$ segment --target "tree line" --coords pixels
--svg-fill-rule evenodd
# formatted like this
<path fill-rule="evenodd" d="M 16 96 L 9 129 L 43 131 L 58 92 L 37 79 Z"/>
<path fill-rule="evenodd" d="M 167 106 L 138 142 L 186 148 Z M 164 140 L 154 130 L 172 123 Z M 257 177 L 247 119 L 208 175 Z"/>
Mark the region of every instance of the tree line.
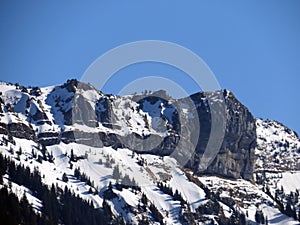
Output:
<path fill-rule="evenodd" d="M 100 209 L 95 209 L 92 202 L 87 202 L 74 193 L 65 186 L 64 191 L 59 187 L 52 184 L 51 188 L 42 183 L 42 178 L 37 168 L 36 167 L 32 173 L 29 168 L 21 165 L 16 165 L 15 162 L 8 158 L 4 157 L 0 154 L 0 183 L 3 184 L 3 175 L 8 174 L 10 181 L 26 187 L 31 190 L 33 195 L 42 201 L 42 206 L 40 215 L 33 211 L 32 207 L 24 197 L 19 201 L 14 194 L 8 192 L 7 188 L 2 188 L 0 191 L 0 210 L 1 222 L 6 220 L 6 224 L 10 224 L 53 225 L 62 223 L 67 225 L 72 224 L 85 225 L 118 224 L 111 211 L 107 206 Z"/>

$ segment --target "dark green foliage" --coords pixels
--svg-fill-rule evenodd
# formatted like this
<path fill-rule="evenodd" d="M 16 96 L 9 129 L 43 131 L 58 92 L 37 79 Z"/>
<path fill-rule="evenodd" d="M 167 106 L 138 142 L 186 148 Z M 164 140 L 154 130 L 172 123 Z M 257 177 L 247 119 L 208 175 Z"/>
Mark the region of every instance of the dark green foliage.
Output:
<path fill-rule="evenodd" d="M 87 185 L 92 186 L 92 183 L 90 179 L 85 173 L 81 173 L 80 169 L 76 168 L 74 171 L 74 176 L 79 180 L 86 183 Z"/>
<path fill-rule="evenodd" d="M 30 224 L 34 225 L 38 224 L 42 224 L 41 221 L 40 217 L 34 212 L 25 195 L 22 197 L 21 201 L 19 201 L 16 195 L 12 193 L 8 193 L 7 189 L 3 188 L 0 191 L 0 202 L 3 204 L 0 204 L 0 218 L 1 224 L 11 225 L 24 224 Z"/>
<path fill-rule="evenodd" d="M 104 199 L 105 199 L 112 200 L 110 199 L 116 198 L 119 196 L 113 192 L 112 186 L 109 185 L 107 190 L 103 192 L 105 193 L 103 193 Z"/>
<path fill-rule="evenodd" d="M 255 221 L 259 224 L 265 224 L 265 218 L 263 212 L 261 210 L 257 209 L 255 215 Z"/>
<path fill-rule="evenodd" d="M 147 196 L 143 193 L 142 194 L 141 201 L 142 205 L 140 205 L 140 207 L 144 213 L 145 211 L 146 213 L 148 202 Z"/>
<path fill-rule="evenodd" d="M 67 183 L 68 182 L 68 178 L 65 172 L 62 177 L 62 181 Z"/>
<path fill-rule="evenodd" d="M 173 196 L 173 191 L 171 187 L 166 185 L 167 184 L 161 183 L 163 182 L 158 182 L 157 185 L 161 191 L 168 195 Z"/>
<path fill-rule="evenodd" d="M 32 147 L 32 157 L 35 158 L 37 157 L 37 155 L 34 149 Z"/>
<path fill-rule="evenodd" d="M 19 151 L 17 151 L 18 156 L 22 155 L 22 148 L 20 146 Z"/>
<path fill-rule="evenodd" d="M 10 146 L 9 153 L 12 153 L 10 154 L 14 155 L 14 150 L 12 146 Z"/>
<path fill-rule="evenodd" d="M 147 205 L 148 201 L 148 200 L 145 194 L 143 193 L 141 198 L 141 202 L 145 205 Z"/>
<path fill-rule="evenodd" d="M 109 224 L 111 220 L 113 220 L 112 216 L 111 211 L 107 211 L 107 209 L 106 208 L 101 211 L 93 208 L 92 205 L 84 201 L 73 193 L 72 193 L 66 188 L 62 194 L 61 198 L 64 207 L 61 207 L 61 216 L 62 222 L 63 220 L 65 224 L 87 224 L 85 225 L 94 224 Z"/>
<path fill-rule="evenodd" d="M 187 203 L 186 202 L 176 188 L 175 193 L 173 193 L 173 191 L 171 187 L 161 182 L 158 182 L 157 185 L 161 191 L 168 195 L 172 196 L 175 201 L 180 201 L 180 202 L 182 206 Z"/>
<path fill-rule="evenodd" d="M 71 162 L 75 162 L 75 159 L 73 149 L 71 149 L 71 153 L 70 160 Z"/>
<path fill-rule="evenodd" d="M 54 158 L 53 153 L 52 151 L 48 156 L 48 160 L 51 164 L 52 163 L 54 162 Z"/>
<path fill-rule="evenodd" d="M 133 190 L 137 191 L 141 191 L 141 189 L 136 182 L 134 178 L 132 179 L 127 175 L 125 175 L 124 178 L 123 177 L 120 184 L 117 180 L 115 186 L 117 190 L 122 191 L 123 188 L 128 188 L 126 189 L 131 188 Z"/>
<path fill-rule="evenodd" d="M 113 170 L 113 175 L 112 173 L 113 178 L 117 180 L 118 181 L 121 177 L 121 173 L 118 165 L 116 165 Z"/>
<path fill-rule="evenodd" d="M 56 189 L 53 184 L 50 190 L 47 185 L 42 183 L 39 171 L 36 168 L 32 174 L 29 168 L 25 168 L 20 165 L 15 165 L 15 163 L 4 157 L 0 154 L 0 173 L 1 177 L 6 173 L 10 176 L 11 181 L 29 188 L 35 196 L 42 201 L 43 206 L 41 210 L 41 217 L 35 214 L 25 197 L 19 202 L 17 198 L 14 194 L 8 194 L 7 189 L 3 188 L 0 191 L 0 203 L 6 202 L 8 204 L 0 204 L 0 220 L 1 224 L 29 224 L 33 225 L 37 224 L 56 225 L 54 224 L 79 225 L 97 225 L 116 224 L 112 215 L 111 210 L 107 206 L 102 210 L 96 209 L 89 203 L 80 198 L 73 193 L 66 187 L 64 191 L 58 188 Z"/>
<path fill-rule="evenodd" d="M 160 222 L 160 224 L 163 224 L 163 217 L 162 215 L 155 206 L 155 205 L 151 203 L 149 208 L 151 212 L 151 216 L 153 217 L 155 221 Z"/>
<path fill-rule="evenodd" d="M 81 175 L 80 169 L 76 168 L 75 167 L 74 173 L 74 177 L 77 177 L 75 178 L 80 179 Z"/>
<path fill-rule="evenodd" d="M 112 212 L 110 207 L 106 200 L 104 200 L 103 203 L 102 207 L 104 212 L 104 220 L 107 221 L 111 221 L 112 219 Z"/>
<path fill-rule="evenodd" d="M 229 221 L 228 225 L 245 225 L 246 223 L 246 218 L 244 214 L 237 212 L 239 211 L 234 211 L 229 220 Z"/>
<path fill-rule="evenodd" d="M 299 192 L 297 190 L 294 192 L 292 192 L 288 195 L 285 194 L 282 185 L 280 190 L 277 189 L 275 192 L 275 197 L 273 198 L 271 194 L 269 194 L 270 197 L 275 200 L 275 201 L 277 204 L 277 206 L 281 213 L 282 213 L 297 220 L 298 218 L 296 204 L 297 206 L 299 196 Z"/>
<path fill-rule="evenodd" d="M 220 206 L 218 202 L 216 201 L 208 200 L 210 201 L 206 201 L 208 202 L 204 204 L 199 206 L 196 210 L 202 214 L 211 215 L 218 215 L 218 214 L 220 210 Z"/>
<path fill-rule="evenodd" d="M 45 145 L 42 144 L 41 147 L 41 151 L 43 156 L 43 160 L 47 161 L 45 160 L 47 160 L 47 156 L 46 152 L 47 154 L 47 150 L 45 146 Z"/>
<path fill-rule="evenodd" d="M 173 199 L 177 201 L 181 201 L 180 202 L 182 206 L 188 203 L 186 202 L 178 191 L 177 188 L 174 194 Z"/>
<path fill-rule="evenodd" d="M 129 175 L 125 174 L 125 175 L 122 180 L 121 183 L 125 185 L 129 185 L 128 186 L 132 184 L 130 183 L 132 183 L 130 178 Z"/>
<path fill-rule="evenodd" d="M 93 194 L 93 191 L 91 187 L 90 187 L 88 191 L 89 194 Z"/>

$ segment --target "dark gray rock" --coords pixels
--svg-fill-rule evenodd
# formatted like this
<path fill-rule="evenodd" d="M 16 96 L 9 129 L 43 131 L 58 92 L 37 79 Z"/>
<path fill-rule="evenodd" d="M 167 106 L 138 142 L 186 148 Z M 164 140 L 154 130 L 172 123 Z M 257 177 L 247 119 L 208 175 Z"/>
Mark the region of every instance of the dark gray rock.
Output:
<path fill-rule="evenodd" d="M 7 127 L 8 133 L 14 137 L 19 138 L 23 138 L 29 140 L 36 140 L 36 136 L 34 130 L 30 127 L 25 124 L 21 123 L 9 123 Z"/>
<path fill-rule="evenodd" d="M 0 123 L 0 134 L 8 135 L 8 128 L 7 124 L 3 123 Z"/>
<path fill-rule="evenodd" d="M 42 132 L 44 133 L 39 133 L 38 136 L 37 134 L 38 142 L 46 146 L 48 146 L 58 144 L 60 143 L 60 133 L 56 132 Z"/>
<path fill-rule="evenodd" d="M 213 161 L 203 173 L 218 174 L 229 177 L 238 178 L 251 179 L 254 168 L 255 158 L 256 136 L 256 130 L 255 119 L 246 107 L 239 102 L 231 92 L 226 98 L 225 96 L 226 110 L 226 128 L 224 138 L 219 152 Z M 205 143 L 200 139 L 200 153 L 196 156 L 201 157 L 201 150 Z M 203 136 L 205 136 L 209 128 L 206 129 Z M 201 134 L 202 132 L 202 123 L 201 124 Z"/>

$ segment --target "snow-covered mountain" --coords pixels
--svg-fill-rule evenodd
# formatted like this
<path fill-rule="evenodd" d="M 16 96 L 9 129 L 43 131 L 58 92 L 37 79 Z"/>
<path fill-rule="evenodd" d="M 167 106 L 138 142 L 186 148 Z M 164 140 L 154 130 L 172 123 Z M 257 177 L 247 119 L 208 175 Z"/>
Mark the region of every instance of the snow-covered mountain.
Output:
<path fill-rule="evenodd" d="M 246 107 L 239 102 L 230 91 L 225 90 L 213 93 L 198 93 L 184 99 L 173 99 L 163 91 L 127 96 L 106 95 L 92 86 L 75 80 L 69 80 L 64 85 L 42 88 L 34 87 L 26 88 L 22 86 L 0 83 L 0 152 L 2 157 L 1 164 L 1 189 L 15 194 L 24 205 L 24 195 L 38 217 L 35 224 L 83 224 L 84 213 L 80 213 L 75 206 L 79 200 L 72 200 L 73 205 L 68 212 L 64 211 L 70 200 L 77 197 L 84 200 L 87 208 L 96 209 L 88 213 L 93 220 L 90 224 L 213 224 L 253 224 L 262 218 L 270 224 L 298 224 L 300 175 L 300 141 L 296 133 L 277 122 L 255 119 Z M 201 162 L 211 137 L 214 104 L 226 112 L 218 117 L 225 116 L 221 122 L 225 120 L 223 139 L 214 158 L 205 170 L 201 169 Z M 37 186 L 45 184 L 56 200 L 49 201 Z M 34 177 L 40 177 L 42 183 L 33 185 Z M 3 212 L 10 211 L 2 201 L 0 205 Z M 19 174 L 27 174 L 28 178 L 20 179 Z M 6 217 L 1 214 L 0 219 Z"/>
<path fill-rule="evenodd" d="M 300 144 L 298 134 L 280 123 L 276 121 L 268 120 L 264 121 L 258 118 L 256 123 L 258 136 L 257 139 L 257 143 L 256 154 L 259 156 L 257 166 L 255 170 L 266 169 L 270 172 L 297 170 L 300 170 Z"/>

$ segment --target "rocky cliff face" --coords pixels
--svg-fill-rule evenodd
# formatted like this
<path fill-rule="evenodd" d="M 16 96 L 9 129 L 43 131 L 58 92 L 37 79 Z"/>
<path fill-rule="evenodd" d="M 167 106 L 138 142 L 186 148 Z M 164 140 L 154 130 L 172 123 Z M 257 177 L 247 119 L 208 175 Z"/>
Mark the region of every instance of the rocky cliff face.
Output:
<path fill-rule="evenodd" d="M 44 145 L 53 145 L 62 142 L 67 143 L 74 142 L 89 145 L 95 147 L 112 146 L 116 149 L 122 147 L 126 147 L 134 151 L 162 155 L 171 155 L 184 165 L 193 169 L 195 173 L 202 173 L 215 174 L 228 177 L 251 179 L 254 163 L 254 150 L 256 146 L 256 129 L 255 120 L 247 108 L 240 103 L 231 92 L 225 90 L 212 93 L 205 93 L 201 92 L 184 99 L 172 99 L 163 91 L 123 97 L 103 94 L 90 85 L 73 80 L 69 80 L 65 85 L 46 88 L 27 88 L 18 86 L 1 84 L 0 107 L 1 118 L 0 125 L 0 133 L 37 141 Z M 207 167 L 203 167 L 204 159 L 207 159 Z"/>
<path fill-rule="evenodd" d="M 224 138 L 219 152 L 213 161 L 209 166 L 205 172 L 212 174 L 221 174 L 229 177 L 251 179 L 253 171 L 255 159 L 256 135 L 256 128 L 255 119 L 246 107 L 239 102 L 232 93 L 228 93 L 225 91 L 228 95 L 225 99 L 226 105 L 226 125 Z"/>

